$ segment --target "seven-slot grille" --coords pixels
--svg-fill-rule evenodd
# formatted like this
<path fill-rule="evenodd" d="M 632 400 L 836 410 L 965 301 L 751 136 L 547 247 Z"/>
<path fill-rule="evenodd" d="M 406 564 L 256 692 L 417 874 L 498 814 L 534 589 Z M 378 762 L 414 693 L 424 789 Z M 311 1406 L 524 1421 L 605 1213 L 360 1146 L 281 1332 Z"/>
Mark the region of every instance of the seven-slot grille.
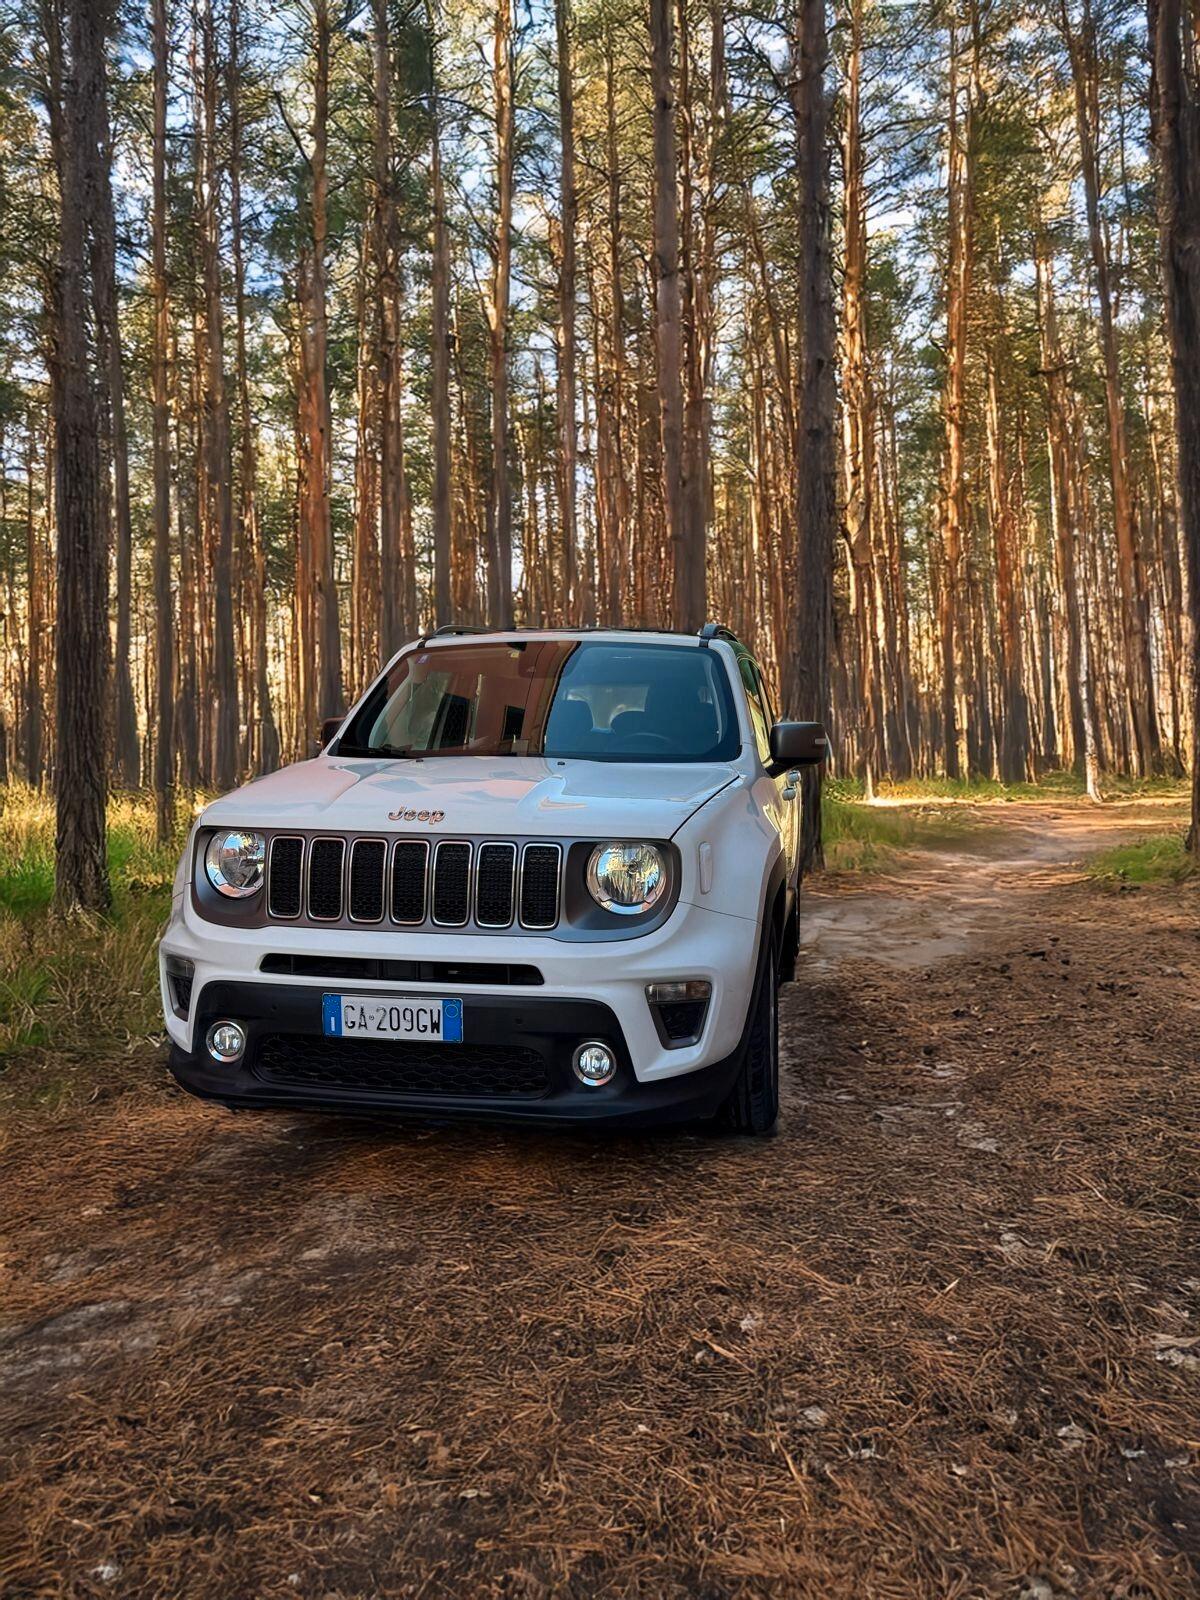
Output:
<path fill-rule="evenodd" d="M 310 921 L 419 926 L 429 922 L 443 928 L 476 927 L 499 930 L 517 925 L 530 930 L 552 929 L 559 922 L 562 848 L 557 844 L 488 841 L 404 839 L 314 837 L 279 835 L 271 840 L 268 857 L 267 905 L 270 918 L 294 920 L 306 914 Z"/>

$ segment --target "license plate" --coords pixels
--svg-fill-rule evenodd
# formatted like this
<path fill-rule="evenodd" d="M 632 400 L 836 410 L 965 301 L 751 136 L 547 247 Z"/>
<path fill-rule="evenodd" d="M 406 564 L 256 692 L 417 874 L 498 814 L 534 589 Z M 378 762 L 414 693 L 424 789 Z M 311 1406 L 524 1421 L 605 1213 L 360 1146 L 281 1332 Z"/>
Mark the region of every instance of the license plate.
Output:
<path fill-rule="evenodd" d="M 330 1037 L 414 1040 L 430 1043 L 457 1043 L 463 1040 L 463 1001 L 459 999 L 433 999 L 384 996 L 324 994 L 323 999 L 323 1033 Z"/>

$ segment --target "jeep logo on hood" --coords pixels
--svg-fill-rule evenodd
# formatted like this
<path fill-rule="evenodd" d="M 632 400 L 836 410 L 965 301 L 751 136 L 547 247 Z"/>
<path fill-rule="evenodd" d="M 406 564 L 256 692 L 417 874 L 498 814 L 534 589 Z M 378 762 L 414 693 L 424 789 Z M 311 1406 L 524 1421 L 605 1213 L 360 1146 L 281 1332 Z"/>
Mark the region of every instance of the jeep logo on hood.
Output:
<path fill-rule="evenodd" d="M 388 813 L 388 819 L 394 822 L 423 822 L 434 825 L 443 820 L 444 812 L 440 810 L 420 810 L 402 809 Z"/>

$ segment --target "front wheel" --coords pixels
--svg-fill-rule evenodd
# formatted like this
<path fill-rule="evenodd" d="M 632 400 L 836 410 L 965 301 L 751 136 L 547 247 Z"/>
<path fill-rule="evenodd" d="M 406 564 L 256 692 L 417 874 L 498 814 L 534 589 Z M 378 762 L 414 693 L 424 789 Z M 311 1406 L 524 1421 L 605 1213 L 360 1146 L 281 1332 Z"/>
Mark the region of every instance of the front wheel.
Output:
<path fill-rule="evenodd" d="M 731 1133 L 761 1136 L 771 1133 L 778 1118 L 779 1104 L 778 1004 L 779 959 L 776 936 L 773 927 L 765 934 L 765 946 L 749 1014 L 741 1067 L 728 1099 L 715 1119 L 719 1128 Z"/>

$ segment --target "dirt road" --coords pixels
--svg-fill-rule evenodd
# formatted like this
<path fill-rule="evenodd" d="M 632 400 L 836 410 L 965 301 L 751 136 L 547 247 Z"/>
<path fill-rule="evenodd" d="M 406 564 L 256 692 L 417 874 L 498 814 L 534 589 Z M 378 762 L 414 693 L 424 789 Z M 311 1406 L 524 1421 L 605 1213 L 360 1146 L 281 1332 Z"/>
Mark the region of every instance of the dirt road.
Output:
<path fill-rule="evenodd" d="M 15 1125 L 0 1164 L 5 1237 L 0 1292 L 1 1591 L 5 1596 L 238 1597 L 758 1597 L 1180 1597 L 1200 1594 L 1200 1267 L 1196 1206 L 1200 1124 L 1200 898 L 1194 890 L 1099 891 L 1070 865 L 1106 829 L 1162 824 L 1161 814 L 1008 809 L 964 849 L 880 886 L 822 886 L 810 895 L 803 980 L 785 993 L 786 1113 L 777 1139 L 752 1145 L 685 1134 L 616 1142 L 502 1132 L 376 1129 L 298 1116 L 231 1116 L 184 1099 L 147 1053 L 145 1088 Z"/>

